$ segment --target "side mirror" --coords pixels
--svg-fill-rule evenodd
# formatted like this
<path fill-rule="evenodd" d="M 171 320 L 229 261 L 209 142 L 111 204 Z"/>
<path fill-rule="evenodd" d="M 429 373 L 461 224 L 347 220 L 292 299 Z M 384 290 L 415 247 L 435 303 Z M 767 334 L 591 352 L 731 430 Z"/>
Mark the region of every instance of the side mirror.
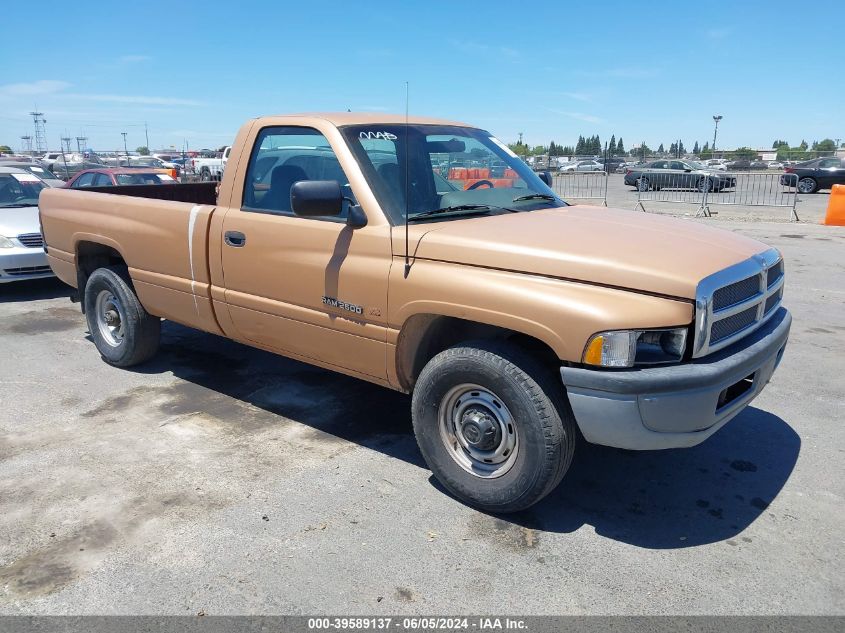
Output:
<path fill-rule="evenodd" d="M 291 208 L 296 215 L 304 217 L 336 216 L 341 214 L 343 206 L 343 197 L 340 185 L 337 181 L 306 181 L 297 181 L 292 185 L 290 193 Z"/>
<path fill-rule="evenodd" d="M 544 182 L 549 188 L 553 187 L 553 180 L 551 172 L 547 171 L 543 171 L 538 173 L 540 180 Z"/>

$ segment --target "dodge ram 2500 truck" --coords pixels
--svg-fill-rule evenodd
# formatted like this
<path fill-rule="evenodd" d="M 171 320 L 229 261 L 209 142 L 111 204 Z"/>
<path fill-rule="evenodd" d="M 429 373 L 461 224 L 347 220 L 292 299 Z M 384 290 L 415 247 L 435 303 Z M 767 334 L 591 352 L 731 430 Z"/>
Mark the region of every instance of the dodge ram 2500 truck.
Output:
<path fill-rule="evenodd" d="M 132 186 L 79 190 L 47 189 L 40 196 L 40 212 L 50 266 L 60 278 L 77 289 L 94 343 L 105 361 L 121 368 L 143 362 L 156 354 L 162 318 L 412 394 L 413 427 L 422 453 L 435 476 L 459 499 L 490 512 L 517 511 L 538 501 L 558 484 L 569 467 L 579 432 L 589 442 L 630 449 L 689 447 L 705 440 L 745 408 L 769 381 L 784 352 L 792 317 L 781 307 L 785 267 L 780 253 L 757 241 L 698 223 L 620 210 L 566 204 L 549 186 L 548 174 L 537 175 L 492 134 L 464 124 L 423 118 L 345 113 L 263 117 L 245 123 L 235 141 L 221 182 L 156 187 Z"/>

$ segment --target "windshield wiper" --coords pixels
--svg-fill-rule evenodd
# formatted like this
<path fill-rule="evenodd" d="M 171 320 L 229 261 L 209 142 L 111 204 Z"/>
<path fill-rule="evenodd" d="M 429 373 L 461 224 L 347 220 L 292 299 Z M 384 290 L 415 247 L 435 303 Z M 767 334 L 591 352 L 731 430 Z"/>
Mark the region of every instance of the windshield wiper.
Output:
<path fill-rule="evenodd" d="M 422 212 L 409 216 L 407 221 L 411 221 L 444 213 L 453 212 L 459 212 L 464 211 L 485 213 L 495 209 L 501 209 L 514 212 L 514 210 L 504 208 L 492 205 L 482 204 L 462 204 L 435 209 Z"/>
<path fill-rule="evenodd" d="M 552 195 L 540 193 L 534 193 L 513 198 L 513 202 L 532 200 L 534 199 L 550 201 L 556 201 L 556 197 Z"/>
<path fill-rule="evenodd" d="M 37 206 L 37 203 L 27 203 L 23 204 L 19 203 L 13 203 L 15 204 L 0 205 L 0 208 L 21 208 L 28 207 Z"/>

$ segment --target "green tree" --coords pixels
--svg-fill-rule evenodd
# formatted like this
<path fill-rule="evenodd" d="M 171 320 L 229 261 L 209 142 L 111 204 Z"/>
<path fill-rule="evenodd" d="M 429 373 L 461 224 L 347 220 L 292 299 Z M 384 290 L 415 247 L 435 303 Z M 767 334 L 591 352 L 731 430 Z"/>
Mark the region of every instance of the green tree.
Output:
<path fill-rule="evenodd" d="M 612 156 L 616 155 L 617 151 L 617 146 L 615 136 L 613 134 L 609 143 L 608 150 L 609 155 Z"/>
<path fill-rule="evenodd" d="M 142 156 L 147 156 L 151 153 L 150 152 L 149 148 L 145 146 L 141 146 L 136 148 L 137 153 Z"/>
<path fill-rule="evenodd" d="M 789 145 L 786 141 L 778 139 L 774 141 L 772 145 L 772 149 L 779 149 L 782 147 L 789 147 Z"/>
<path fill-rule="evenodd" d="M 695 141 L 694 146 L 692 152 L 695 155 L 697 155 L 701 152 L 698 141 Z"/>
<path fill-rule="evenodd" d="M 624 146 L 622 137 L 620 137 L 617 143 L 617 154 L 620 155 L 624 156 L 626 152 Z"/>
<path fill-rule="evenodd" d="M 561 152 L 561 155 L 570 156 L 574 155 L 575 151 L 573 147 L 571 146 L 564 146 Z"/>
<path fill-rule="evenodd" d="M 664 147 L 665 146 L 661 143 L 658 148 L 657 152 L 660 154 L 666 153 L 665 152 Z"/>
<path fill-rule="evenodd" d="M 575 155 L 581 155 L 585 154 L 585 140 L 583 136 L 579 135 L 576 145 L 575 150 Z"/>
<path fill-rule="evenodd" d="M 832 139 L 826 138 L 821 141 L 815 144 L 814 148 L 818 151 L 824 151 L 826 152 L 835 151 L 836 147 L 835 143 Z"/>
<path fill-rule="evenodd" d="M 746 159 L 751 160 L 757 158 L 757 151 L 751 148 L 747 147 L 741 147 L 736 149 L 733 153 L 734 157 L 740 159 Z"/>
<path fill-rule="evenodd" d="M 13 150 L 7 145 L 0 145 L 0 153 L 13 153 Z"/>
<path fill-rule="evenodd" d="M 806 141 L 802 139 L 801 143 L 800 143 L 799 147 L 801 150 L 806 152 L 807 151 L 809 147 Z"/>

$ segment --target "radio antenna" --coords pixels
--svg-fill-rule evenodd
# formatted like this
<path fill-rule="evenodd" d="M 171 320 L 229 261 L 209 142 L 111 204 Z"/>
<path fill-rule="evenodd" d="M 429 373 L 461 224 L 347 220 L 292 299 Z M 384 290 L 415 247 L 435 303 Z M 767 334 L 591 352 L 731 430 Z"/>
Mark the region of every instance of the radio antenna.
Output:
<path fill-rule="evenodd" d="M 405 149 L 404 182 L 405 204 L 405 260 L 404 275 L 407 279 L 410 270 L 409 247 L 409 231 L 408 227 L 409 207 L 409 161 L 410 157 L 409 138 L 409 82 L 406 80 L 405 127 Z"/>

